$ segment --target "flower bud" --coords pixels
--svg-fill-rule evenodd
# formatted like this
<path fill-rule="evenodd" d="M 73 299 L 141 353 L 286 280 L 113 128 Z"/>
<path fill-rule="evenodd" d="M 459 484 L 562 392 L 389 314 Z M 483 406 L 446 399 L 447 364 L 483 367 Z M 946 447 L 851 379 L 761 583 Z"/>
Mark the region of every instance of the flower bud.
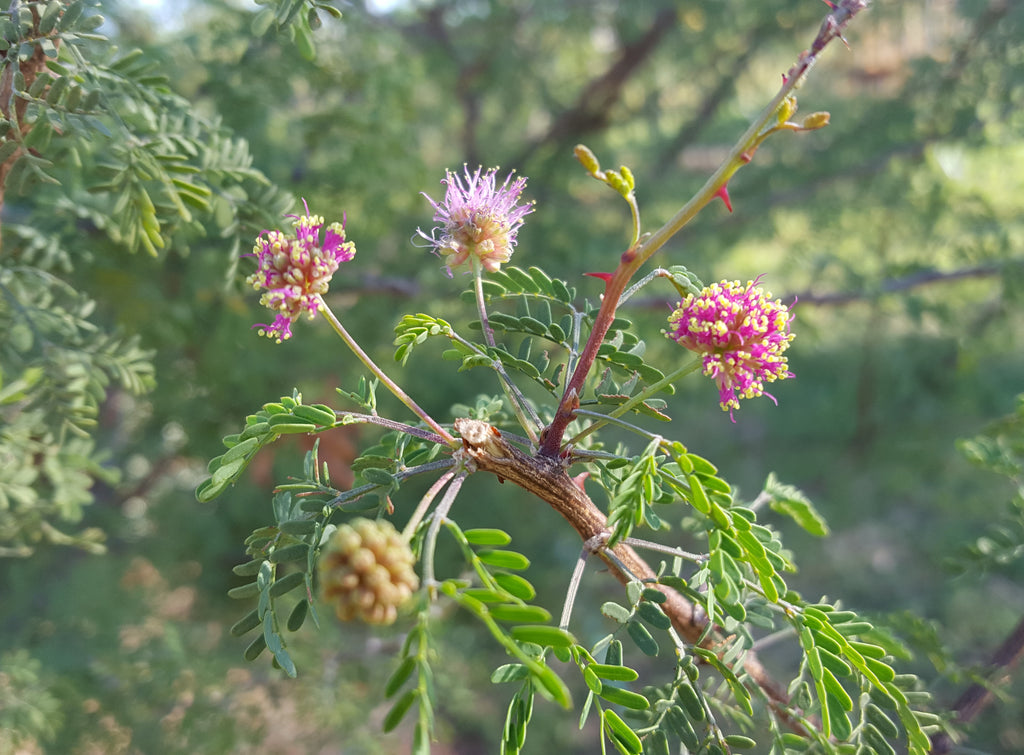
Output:
<path fill-rule="evenodd" d="M 830 120 L 830 113 L 822 111 L 818 111 L 809 115 L 803 120 L 802 127 L 805 130 L 815 130 L 823 127 L 829 124 Z"/>
<path fill-rule="evenodd" d="M 785 123 L 796 113 L 798 108 L 797 101 L 795 96 L 790 95 L 785 98 L 776 113 L 777 121 L 780 125 Z"/>
<path fill-rule="evenodd" d="M 595 155 L 589 148 L 582 144 L 578 144 L 574 149 L 574 153 L 577 159 L 586 170 L 592 175 L 596 175 L 600 173 L 600 165 Z"/>
<path fill-rule="evenodd" d="M 617 173 L 613 171 L 608 171 L 605 175 L 607 185 L 625 198 L 631 191 L 627 181 Z"/>
<path fill-rule="evenodd" d="M 413 568 L 414 557 L 409 545 L 389 521 L 359 518 L 338 527 L 331 537 L 318 563 L 321 593 L 324 600 L 332 605 L 339 619 L 346 622 L 355 619 L 374 625 L 388 625 L 396 620 L 399 608 L 418 590 L 419 580 Z"/>
<path fill-rule="evenodd" d="M 635 179 L 630 169 L 626 166 L 620 166 L 620 174 L 631 192 L 635 189 Z"/>

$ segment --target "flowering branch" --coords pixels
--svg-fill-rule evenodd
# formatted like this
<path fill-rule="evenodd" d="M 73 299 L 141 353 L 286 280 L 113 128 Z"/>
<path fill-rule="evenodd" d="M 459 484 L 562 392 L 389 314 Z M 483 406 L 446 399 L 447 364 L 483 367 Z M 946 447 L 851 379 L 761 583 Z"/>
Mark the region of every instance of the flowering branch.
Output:
<path fill-rule="evenodd" d="M 625 587 L 631 609 L 611 604 L 606 614 L 623 626 L 643 653 L 657 655 L 658 645 L 639 619 L 669 633 L 677 653 L 676 681 L 661 713 L 666 715 L 683 689 L 699 693 L 692 660 L 700 658 L 719 672 L 742 712 L 754 692 L 773 710 L 772 732 L 781 724 L 820 742 L 861 737 L 848 715 L 855 703 L 836 675 L 856 674 L 893 702 L 918 755 L 923 734 L 905 700 L 898 695 L 882 647 L 850 638 L 864 633 L 854 614 L 826 603 L 808 604 L 789 590 L 781 573 L 793 568 L 775 531 L 737 501 L 712 464 L 683 446 L 620 419 L 698 367 L 717 383 L 721 408 L 732 413 L 741 399 L 765 395 L 765 383 L 790 376 L 784 352 L 792 339 L 788 309 L 752 282 L 724 281 L 700 289 L 685 269 L 657 270 L 631 285 L 650 257 L 716 197 L 731 208 L 726 184 L 772 133 L 820 128 L 829 118 L 819 112 L 796 124 L 794 92 L 822 50 L 866 4 L 863 0 L 842 0 L 825 19 L 813 44 L 786 74 L 782 88 L 700 191 L 654 234 L 642 235 L 634 178 L 627 167 L 605 172 L 585 146 L 575 152 L 590 174 L 620 194 L 630 207 L 633 227 L 629 245 L 612 272 L 587 273 L 604 281 L 604 295 L 581 349 L 583 317 L 566 285 L 543 275 L 517 293 L 544 299 L 543 319 L 522 316 L 519 330 L 566 346 L 564 391 L 549 426 L 540 431 L 539 415 L 510 379 L 505 366 L 555 387 L 544 375 L 550 356 L 538 368 L 525 340 L 518 359 L 499 349 L 488 318 L 484 272 L 495 274 L 511 259 L 520 225 L 534 207 L 519 200 L 527 179 L 509 174 L 499 185 L 496 169 L 446 173 L 444 199 L 430 199 L 436 224 L 429 234 L 418 231 L 451 273 L 456 268 L 470 272 L 485 344 L 466 343 L 443 321 L 426 315 L 406 316 L 398 340 L 400 358 L 429 335 L 445 334 L 459 346 L 443 356 L 463 359 L 462 370 L 491 362 L 527 438 L 514 437 L 479 419 L 456 418 L 452 434 L 426 413 L 369 358 L 323 301 L 336 266 L 356 253 L 341 224 L 325 227 L 321 217 L 297 217 L 294 235 L 264 231 L 254 250 L 260 269 L 249 278 L 277 317 L 260 332 L 285 341 L 296 318 L 321 313 L 363 365 L 427 426 L 427 430 L 382 420 L 378 424 L 449 447 L 445 458 L 414 469 L 440 474 L 420 499 L 403 532 L 371 522 L 328 531 L 333 510 L 374 490 L 382 498 L 376 514 L 383 523 L 393 511 L 389 495 L 424 451 L 422 444 L 390 439 L 363 456 L 358 470 L 368 484 L 323 503 L 324 487 L 301 481 L 293 488 L 307 497 L 292 507 L 286 489 L 275 503 L 276 527 L 266 568 L 258 557 L 243 566 L 257 581 L 236 589 L 236 596 L 276 596 L 310 578 L 300 573 L 269 583 L 277 563 L 298 555 L 311 571 L 317 549 L 326 541 L 320 578 L 343 619 L 360 616 L 371 622 L 393 622 L 398 599 L 419 588 L 409 573 L 418 553 L 425 603 L 444 595 L 479 618 L 518 662 L 498 670 L 500 681 L 525 680 L 511 705 L 504 740 L 521 748 L 534 690 L 569 706 L 568 688 L 546 663 L 547 650 L 526 653 L 525 642 L 576 659 L 592 693 L 610 703 L 657 709 L 648 696 L 603 683 L 596 668 L 621 666 L 621 644 L 611 635 L 594 647 L 601 664 L 567 631 L 587 555 L 595 555 Z M 545 501 L 576 530 L 584 545 L 567 590 L 559 627 L 546 626 L 551 613 L 529 603 L 536 592 L 526 580 L 496 569 L 526 569 L 530 560 L 515 551 L 477 546 L 506 545 L 512 536 L 490 528 L 463 531 L 448 515 L 470 473 L 490 473 Z M 682 299 L 670 317 L 667 336 L 700 356 L 661 375 L 642 360 L 643 342 L 624 332 L 605 344 L 621 302 L 658 277 L 668 277 Z M 747 611 L 766 607 L 795 628 L 806 659 L 798 675 L 811 674 L 821 723 L 802 717 L 750 648 Z M 321 407 L 284 407 L 272 416 L 251 416 L 211 471 L 222 488 L 266 439 L 368 419 L 365 415 L 330 414 Z M 628 537 L 636 526 L 662 527 L 655 505 L 680 501 L 688 503 L 707 526 L 706 555 Z M 612 399 L 624 402 L 602 415 L 579 407 L 597 356 L 637 371 Z M 664 715 L 635 728 L 597 702 L 603 729 L 624 752 L 639 753 L 665 736 Z M 650 438 L 641 456 L 568 448 L 610 422 Z M 480 581 L 442 578 L 434 562 L 441 525 L 451 530 Z M 569 466 L 588 459 L 596 462 L 613 502 L 608 516 L 587 496 L 584 474 L 571 479 Z M 384 723 L 391 729 L 414 702 L 421 708 L 418 737 L 429 737 L 431 701 L 420 685 L 399 697 Z M 388 697 L 403 686 L 421 659 L 407 654 L 388 684 Z M 732 746 L 704 701 L 701 719 L 722 749 Z M 644 547 L 675 561 L 656 570 L 635 550 Z M 556 325 L 546 304 L 553 296 L 574 314 Z M 264 620 L 265 643 L 280 663 L 284 648 Z M 591 422 L 566 443 L 563 438 L 574 417 Z M 794 492 L 792 504 L 807 521 L 814 513 Z M 635 670 L 611 671 L 608 680 L 637 679 Z M 307 459 L 307 478 L 316 464 L 315 453 Z M 507 280 L 523 279 L 520 270 L 510 270 Z M 260 549 L 261 535 L 246 543 Z M 507 323 L 493 313 L 496 328 Z"/>
<path fill-rule="evenodd" d="M 596 274 L 605 281 L 605 291 L 589 339 L 569 380 L 551 424 L 544 430 L 540 452 L 554 458 L 560 454 L 563 436 L 578 406 L 582 388 L 615 315 L 620 300 L 629 282 L 644 263 L 715 198 L 720 198 L 729 206 L 727 184 L 736 171 L 751 161 L 757 148 L 770 133 L 781 128 L 791 129 L 796 124 L 788 124 L 788 118 L 796 111 L 796 104 L 791 95 L 797 89 L 823 49 L 834 39 L 842 39 L 842 33 L 851 19 L 867 6 L 867 0 L 841 0 L 825 18 L 810 49 L 803 52 L 785 76 L 783 86 L 761 114 L 740 138 L 719 167 L 692 199 L 661 227 L 638 245 L 632 246 L 621 255 L 620 263 L 613 273 Z M 816 128 L 826 124 L 827 119 L 815 113 L 806 120 L 802 128 Z"/>
<path fill-rule="evenodd" d="M 495 272 L 510 259 L 517 242 L 517 233 L 525 217 L 533 211 L 533 202 L 519 203 L 527 179 L 509 174 L 501 185 L 497 185 L 497 168 L 484 172 L 480 166 L 472 174 L 467 166 L 462 177 L 447 170 L 443 184 L 447 186 L 444 200 L 437 201 L 423 194 L 434 208 L 434 221 L 440 223 L 428 234 L 418 229 L 418 236 L 428 241 L 431 248 L 443 257 L 450 276 L 453 269 L 468 264 L 474 277 L 475 298 L 486 345 L 493 348 L 496 344 L 488 319 L 482 286 L 482 271 Z M 493 364 L 513 412 L 533 444 L 537 442 L 537 431 L 542 425 L 540 418 L 511 380 L 500 360 L 494 360 Z"/>

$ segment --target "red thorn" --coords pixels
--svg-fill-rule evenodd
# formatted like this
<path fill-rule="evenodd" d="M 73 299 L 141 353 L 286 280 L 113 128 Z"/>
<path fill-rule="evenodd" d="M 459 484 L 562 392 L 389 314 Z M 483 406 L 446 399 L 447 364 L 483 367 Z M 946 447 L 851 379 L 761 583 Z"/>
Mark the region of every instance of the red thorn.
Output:
<path fill-rule="evenodd" d="M 723 185 L 714 195 L 721 199 L 730 213 L 734 212 L 733 211 L 728 191 L 727 185 Z"/>
<path fill-rule="evenodd" d="M 836 8 L 836 4 L 832 2 L 829 0 L 823 0 L 823 1 L 829 8 L 833 10 Z"/>
<path fill-rule="evenodd" d="M 583 472 L 578 475 L 572 478 L 572 482 L 582 491 L 585 492 L 584 484 L 585 480 L 589 477 L 590 473 L 588 472 Z"/>
<path fill-rule="evenodd" d="M 593 272 L 591 273 L 584 273 L 585 276 L 594 277 L 602 280 L 607 283 L 613 278 L 613 273 L 603 273 Z"/>

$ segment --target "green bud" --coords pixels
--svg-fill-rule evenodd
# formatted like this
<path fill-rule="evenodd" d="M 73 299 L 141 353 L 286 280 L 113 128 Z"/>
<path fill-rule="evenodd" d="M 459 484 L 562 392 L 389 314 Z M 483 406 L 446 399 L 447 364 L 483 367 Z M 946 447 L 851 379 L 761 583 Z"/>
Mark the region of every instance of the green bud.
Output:
<path fill-rule="evenodd" d="M 601 171 L 599 162 L 594 154 L 589 148 L 582 144 L 578 144 L 574 149 L 574 153 L 577 159 L 588 172 L 596 177 Z"/>
<path fill-rule="evenodd" d="M 621 176 L 629 187 L 630 191 L 635 190 L 635 180 L 633 175 L 630 169 L 626 166 L 620 166 L 620 172 Z"/>
<path fill-rule="evenodd" d="M 609 171 L 605 175 L 605 180 L 608 185 L 618 193 L 625 197 L 630 193 L 630 188 L 624 179 L 617 173 Z"/>
<path fill-rule="evenodd" d="M 778 108 L 777 115 L 777 121 L 780 125 L 786 122 L 797 112 L 797 101 L 795 96 L 789 95 Z"/>
<path fill-rule="evenodd" d="M 805 130 L 814 130 L 819 129 L 829 124 L 830 120 L 830 113 L 826 112 L 816 112 L 807 116 L 802 123 L 802 128 Z"/>

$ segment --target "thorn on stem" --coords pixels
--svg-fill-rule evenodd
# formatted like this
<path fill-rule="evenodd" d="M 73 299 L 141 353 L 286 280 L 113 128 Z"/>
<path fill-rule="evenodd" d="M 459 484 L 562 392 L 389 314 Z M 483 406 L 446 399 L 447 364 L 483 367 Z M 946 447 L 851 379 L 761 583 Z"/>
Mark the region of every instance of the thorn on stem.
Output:
<path fill-rule="evenodd" d="M 721 199 L 730 213 L 734 212 L 732 206 L 728 191 L 727 185 L 723 185 L 715 194 L 715 196 Z"/>

